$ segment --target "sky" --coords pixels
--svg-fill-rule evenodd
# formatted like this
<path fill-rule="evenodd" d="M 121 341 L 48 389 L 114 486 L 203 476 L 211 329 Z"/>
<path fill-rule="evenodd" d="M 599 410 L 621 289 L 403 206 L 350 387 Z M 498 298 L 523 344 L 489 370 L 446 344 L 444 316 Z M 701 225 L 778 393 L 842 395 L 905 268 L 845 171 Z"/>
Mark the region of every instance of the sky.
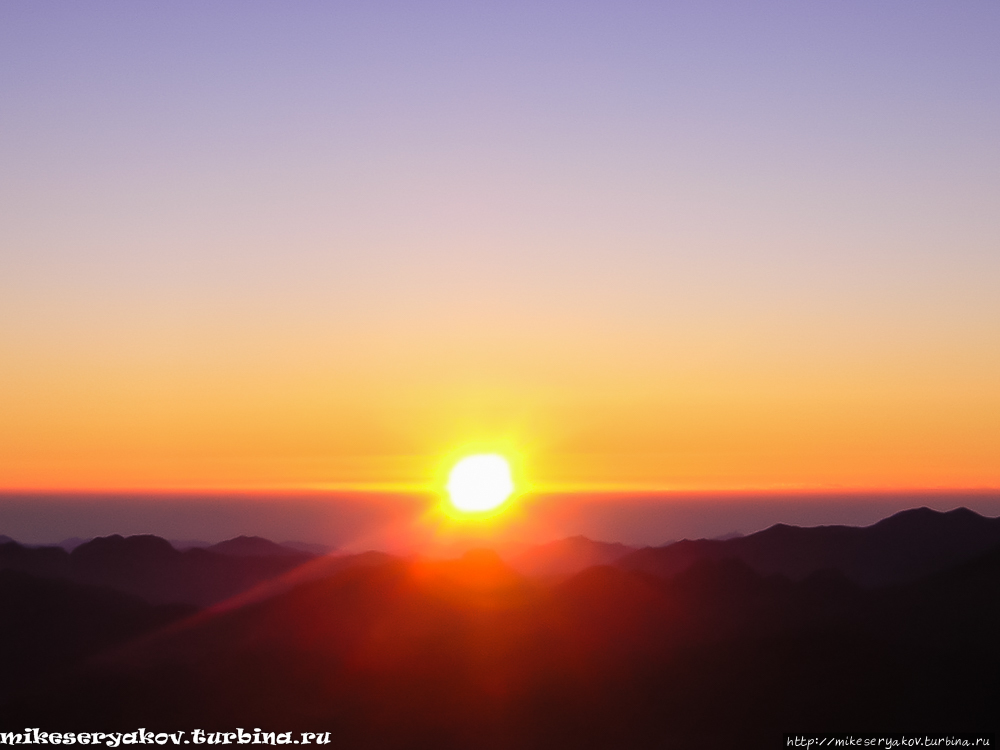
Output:
<path fill-rule="evenodd" d="M 1000 5 L 994 2 L 336 2 L 61 2 L 12 0 L 0 6 L 0 491 L 330 490 L 412 490 L 438 486 L 449 462 L 466 451 L 500 451 L 512 457 L 524 484 L 539 491 L 894 490 L 1000 488 Z"/>

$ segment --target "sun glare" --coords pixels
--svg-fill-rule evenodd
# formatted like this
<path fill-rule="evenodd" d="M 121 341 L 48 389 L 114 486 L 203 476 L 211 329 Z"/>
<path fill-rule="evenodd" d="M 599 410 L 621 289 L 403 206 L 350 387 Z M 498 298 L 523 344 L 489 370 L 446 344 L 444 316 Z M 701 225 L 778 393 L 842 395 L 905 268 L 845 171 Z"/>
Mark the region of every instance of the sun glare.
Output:
<path fill-rule="evenodd" d="M 482 454 L 464 457 L 451 470 L 447 484 L 447 490 L 452 504 L 456 509 L 468 513 L 482 513 L 499 508 L 511 495 L 515 489 L 508 460 L 497 454 Z"/>

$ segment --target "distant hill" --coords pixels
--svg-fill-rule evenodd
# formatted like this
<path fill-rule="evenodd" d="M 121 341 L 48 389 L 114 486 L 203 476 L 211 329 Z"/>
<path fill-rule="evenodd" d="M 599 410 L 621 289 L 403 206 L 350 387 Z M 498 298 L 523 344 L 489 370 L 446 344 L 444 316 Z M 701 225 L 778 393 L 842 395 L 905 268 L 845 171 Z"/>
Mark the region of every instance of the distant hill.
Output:
<path fill-rule="evenodd" d="M 583 536 L 577 536 L 536 546 L 509 558 L 509 564 L 516 570 L 524 575 L 546 577 L 563 577 L 571 575 L 593 566 L 610 564 L 630 553 L 636 549 L 619 543 L 596 542 Z"/>
<path fill-rule="evenodd" d="M 44 577 L 68 577 L 72 576 L 69 553 L 60 547 L 43 547 L 37 548 L 23 546 L 13 541 L 0 543 L 0 570 L 13 570 L 25 572 Z"/>
<path fill-rule="evenodd" d="M 79 537 L 72 537 L 63 540 L 57 544 L 53 545 L 37 544 L 21 544 L 20 546 L 31 548 L 36 548 L 50 546 L 54 546 L 59 547 L 68 552 L 72 551 L 77 546 L 90 540 Z M 17 541 L 5 535 L 0 535 L 0 545 Z"/>
<path fill-rule="evenodd" d="M 212 545 L 206 548 L 208 551 L 239 557 L 295 557 L 303 560 L 310 559 L 312 555 L 278 544 L 257 536 L 240 536 L 235 538 Z"/>
<path fill-rule="evenodd" d="M 943 512 L 920 508 L 901 512 L 868 527 L 827 526 L 803 528 L 779 524 L 752 535 L 726 540 L 686 540 L 663 547 L 641 549 L 619 559 L 616 564 L 626 569 L 669 577 L 702 560 L 738 559 L 760 574 L 779 574 L 798 580 L 822 570 L 837 570 L 852 580 L 866 586 L 880 586 L 910 581 L 961 563 L 1000 545 L 1000 519 L 986 518 L 964 508 Z"/>
<path fill-rule="evenodd" d="M 62 579 L 83 584 L 107 587 L 139 597 L 153 604 L 179 603 L 208 606 L 245 591 L 264 581 L 277 577 L 313 559 L 312 555 L 282 548 L 269 542 L 244 544 L 234 539 L 234 547 L 245 550 L 241 556 L 196 548 L 179 552 L 162 538 L 150 535 L 125 537 L 113 535 L 92 540 L 76 547 L 69 553 L 59 547 L 27 548 L 12 542 L 0 545 L 0 569 L 18 570 L 37 576 Z M 253 554 L 249 547 L 265 550 L 267 554 Z M 278 547 L 280 554 L 274 554 L 272 547 Z"/>

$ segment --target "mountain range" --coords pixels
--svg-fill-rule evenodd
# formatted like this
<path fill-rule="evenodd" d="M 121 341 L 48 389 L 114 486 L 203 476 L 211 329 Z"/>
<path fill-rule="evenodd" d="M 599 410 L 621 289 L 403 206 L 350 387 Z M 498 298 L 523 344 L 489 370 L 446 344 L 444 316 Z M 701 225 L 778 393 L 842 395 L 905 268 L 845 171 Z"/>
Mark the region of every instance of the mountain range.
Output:
<path fill-rule="evenodd" d="M 28 547 L 9 541 L 0 545 L 0 570 L 16 570 L 45 578 L 55 578 L 88 585 L 105 587 L 129 594 L 154 604 L 177 603 L 208 606 L 245 591 L 263 581 L 285 573 L 313 559 L 315 555 L 284 547 L 257 537 L 239 537 L 205 549 L 195 548 L 179 551 L 164 539 L 152 535 L 112 536 L 93 539 L 77 546 L 70 553 L 60 547 Z"/>
<path fill-rule="evenodd" d="M 777 747 L 788 732 L 994 732 L 1000 663 L 1000 539 L 996 521 L 964 510 L 942 513 L 921 509 L 898 514 L 868 528 L 777 526 L 747 537 L 718 541 L 690 541 L 639 551 L 578 538 L 537 549 L 507 562 L 490 550 L 472 550 L 459 559 L 440 561 L 373 555 L 316 558 L 200 612 L 177 610 L 48 574 L 6 571 L 0 585 L 21 586 L 16 612 L 64 611 L 61 628 L 86 634 L 58 670 L 54 656 L 44 679 L 4 676 L 3 724 L 73 730 L 83 727 L 232 730 L 236 727 L 264 727 L 266 731 L 331 732 L 334 746 L 354 748 L 752 748 Z M 146 539 L 127 547 L 117 540 L 91 549 L 107 567 L 131 554 L 169 557 L 160 544 Z M 37 615 L 32 629 L 8 630 L 4 642 L 20 638 L 28 653 L 66 635 Z M 105 621 L 73 609 L 73 597 L 86 599 Z M 239 543 L 240 549 L 270 549 L 259 542 Z M 105 580 L 121 581 L 104 567 Z"/>
<path fill-rule="evenodd" d="M 779 524 L 754 534 L 725 540 L 686 540 L 661 547 L 653 547 L 635 551 L 617 560 L 616 564 L 627 569 L 662 576 L 675 575 L 700 560 L 738 559 L 762 575 L 779 574 L 797 581 L 819 571 L 836 570 L 863 586 L 881 586 L 912 581 L 986 552 L 1000 544 L 1000 518 L 985 518 L 963 507 L 943 514 L 923 507 L 898 513 L 869 527 L 827 526 L 804 528 Z"/>

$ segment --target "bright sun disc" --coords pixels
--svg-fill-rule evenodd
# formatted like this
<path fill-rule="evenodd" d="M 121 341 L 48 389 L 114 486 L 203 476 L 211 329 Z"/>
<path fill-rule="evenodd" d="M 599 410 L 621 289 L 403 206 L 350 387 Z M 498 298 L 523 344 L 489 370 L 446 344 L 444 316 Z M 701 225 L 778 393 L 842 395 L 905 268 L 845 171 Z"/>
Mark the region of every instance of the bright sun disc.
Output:
<path fill-rule="evenodd" d="M 455 508 L 465 512 L 482 512 L 492 510 L 503 504 L 515 490 L 509 464 L 506 459 L 497 454 L 482 454 L 464 457 L 451 470 L 447 485 L 447 491 Z"/>

